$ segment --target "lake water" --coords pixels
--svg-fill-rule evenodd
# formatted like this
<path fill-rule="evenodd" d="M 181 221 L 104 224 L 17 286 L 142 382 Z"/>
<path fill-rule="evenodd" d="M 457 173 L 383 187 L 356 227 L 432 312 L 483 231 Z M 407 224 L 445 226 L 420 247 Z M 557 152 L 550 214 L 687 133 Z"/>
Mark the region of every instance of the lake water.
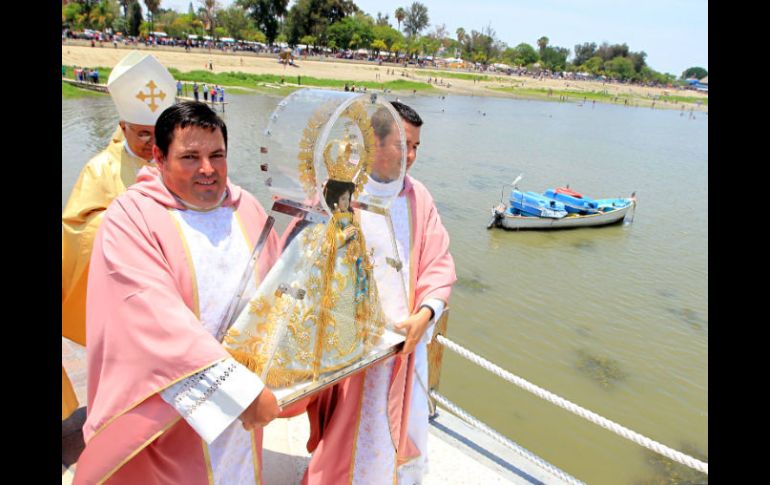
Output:
<path fill-rule="evenodd" d="M 424 119 L 421 147 L 411 173 L 430 188 L 450 236 L 458 277 L 450 303 L 448 337 L 514 373 L 569 400 L 673 448 L 706 457 L 708 448 L 708 115 L 645 108 L 455 96 L 446 97 L 407 96 L 400 99 L 415 108 Z M 647 450 L 507 383 L 447 351 L 439 392 L 517 443 L 578 478 L 592 484 L 652 483 L 664 467 Z M 519 188 L 534 191 L 569 184 L 572 189 L 596 198 L 625 197 L 635 190 L 639 202 L 631 224 L 553 232 L 485 230 L 492 206 L 500 201 L 502 188 L 520 173 L 525 174 Z M 259 167 L 261 133 L 280 98 L 260 95 L 229 95 L 226 120 L 230 137 L 228 161 L 231 180 L 255 194 L 266 208 L 271 204 Z M 62 206 L 84 163 L 105 146 L 117 123 L 117 113 L 108 97 L 62 101 Z"/>

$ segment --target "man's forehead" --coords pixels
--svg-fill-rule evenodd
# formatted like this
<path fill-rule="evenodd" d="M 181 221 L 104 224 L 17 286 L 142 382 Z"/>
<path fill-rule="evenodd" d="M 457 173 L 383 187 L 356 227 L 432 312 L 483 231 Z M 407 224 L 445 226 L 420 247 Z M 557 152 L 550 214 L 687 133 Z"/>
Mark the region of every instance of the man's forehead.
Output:
<path fill-rule="evenodd" d="M 224 147 L 224 137 L 220 128 L 206 128 L 192 125 L 183 127 L 177 126 L 174 130 L 174 135 L 172 143 L 184 144 L 186 146 L 199 146 L 203 144 L 221 142 L 222 147 Z"/>

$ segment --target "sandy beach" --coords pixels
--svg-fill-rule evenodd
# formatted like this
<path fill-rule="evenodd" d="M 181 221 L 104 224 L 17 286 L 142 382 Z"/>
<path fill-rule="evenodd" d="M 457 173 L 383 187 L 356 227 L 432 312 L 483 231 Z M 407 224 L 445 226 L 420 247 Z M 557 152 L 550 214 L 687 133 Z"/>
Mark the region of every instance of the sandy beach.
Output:
<path fill-rule="evenodd" d="M 213 62 L 213 73 L 234 71 L 255 74 L 285 75 L 287 83 L 294 81 L 297 75 L 351 81 L 387 82 L 401 79 L 428 83 L 429 78 L 439 77 L 445 85 L 434 85 L 433 95 L 460 95 L 514 97 L 534 97 L 529 93 L 498 91 L 493 88 L 549 89 L 574 92 L 574 101 L 581 100 L 582 93 L 601 92 L 616 96 L 631 96 L 639 106 L 650 106 L 655 96 L 682 96 L 707 100 L 707 94 L 690 90 L 663 89 L 633 85 L 584 81 L 545 79 L 540 80 L 521 76 L 496 75 L 492 73 L 483 73 L 489 80 L 477 82 L 462 79 L 442 78 L 441 71 L 412 67 L 404 68 L 398 65 L 385 63 L 381 66 L 371 63 L 340 62 L 332 58 L 302 58 L 294 60 L 299 67 L 286 66 L 279 63 L 275 57 L 258 56 L 252 53 L 225 53 L 213 50 L 209 52 L 195 50 L 187 52 L 180 48 L 157 47 L 148 49 L 142 45 L 135 48 L 152 52 L 166 67 L 175 68 L 183 72 L 208 69 L 209 61 Z M 92 47 L 76 41 L 68 40 L 62 47 L 62 64 L 82 66 L 114 66 L 131 49 L 121 44 L 117 49 L 107 42 L 103 47 Z M 707 111 L 707 106 L 687 102 L 687 107 Z M 666 106 L 662 102 L 655 106 L 674 108 L 681 107 L 682 103 Z M 473 72 L 453 71 L 471 74 L 483 74 Z M 558 93 L 553 96 L 558 100 Z"/>

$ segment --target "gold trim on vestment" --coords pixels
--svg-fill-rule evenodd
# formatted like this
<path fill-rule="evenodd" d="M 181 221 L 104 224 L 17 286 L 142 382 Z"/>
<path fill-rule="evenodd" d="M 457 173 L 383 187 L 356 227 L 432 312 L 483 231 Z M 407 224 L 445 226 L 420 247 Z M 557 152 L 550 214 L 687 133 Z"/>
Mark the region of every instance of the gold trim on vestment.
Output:
<path fill-rule="evenodd" d="M 407 312 L 408 310 L 410 316 L 414 305 L 416 282 L 416 274 L 415 255 L 413 252 L 416 246 L 414 240 L 414 233 L 413 229 L 414 225 L 414 217 L 415 217 L 409 197 L 405 195 L 405 199 L 408 214 L 409 230 L 409 237 L 408 239 L 410 246 L 408 250 L 409 256 L 409 281 L 408 296 L 409 298 Z"/>
<path fill-rule="evenodd" d="M 201 443 L 202 445 L 208 481 L 209 485 L 213 485 L 214 483 L 213 468 L 211 462 L 210 454 L 209 452 L 209 448 L 206 442 L 201 438 Z"/>
<path fill-rule="evenodd" d="M 352 485 L 353 484 L 357 444 L 357 440 L 360 428 L 361 413 L 366 385 L 366 377 L 369 370 L 364 370 L 360 373 L 362 374 L 360 395 L 358 401 L 358 409 L 354 435 L 352 445 L 351 460 L 348 485 Z"/>
<path fill-rule="evenodd" d="M 254 466 L 255 480 L 256 485 L 261 485 L 261 464 L 259 458 L 259 454 L 257 449 L 255 431 L 249 431 L 250 437 L 252 456 Z M 264 441 L 264 434 L 263 439 Z"/>
<path fill-rule="evenodd" d="M 229 358 L 229 356 L 225 356 L 214 361 L 206 365 L 180 377 L 172 381 L 164 387 L 153 391 L 131 405 L 121 412 L 117 414 L 102 425 L 96 430 L 87 443 L 92 440 L 110 424 L 124 414 L 128 412 L 155 394 L 159 394 L 160 392 L 182 380 L 206 369 L 217 363 Z"/>
<path fill-rule="evenodd" d="M 190 249 L 187 242 L 180 222 L 172 212 L 176 209 L 168 208 L 168 212 L 178 232 L 184 249 L 188 267 L 191 276 L 191 280 L 193 287 L 193 310 L 197 319 L 200 320 L 199 296 L 198 291 L 197 278 Z"/>
<path fill-rule="evenodd" d="M 238 223 L 245 240 L 246 240 L 249 256 L 250 258 L 254 248 L 254 244 L 251 240 L 245 225 L 240 215 L 239 211 L 234 209 L 233 212 Z M 253 269 L 255 285 L 254 287 L 257 288 L 260 282 L 259 271 L 259 267 L 256 260 Z M 261 250 L 259 255 L 261 258 Z"/>
<path fill-rule="evenodd" d="M 123 466 L 152 442 L 178 422 L 182 416 L 178 416 L 169 424 L 164 428 L 159 431 L 146 441 L 138 448 L 131 453 L 101 479 L 97 481 L 97 485 L 100 485 L 105 482 Z"/>

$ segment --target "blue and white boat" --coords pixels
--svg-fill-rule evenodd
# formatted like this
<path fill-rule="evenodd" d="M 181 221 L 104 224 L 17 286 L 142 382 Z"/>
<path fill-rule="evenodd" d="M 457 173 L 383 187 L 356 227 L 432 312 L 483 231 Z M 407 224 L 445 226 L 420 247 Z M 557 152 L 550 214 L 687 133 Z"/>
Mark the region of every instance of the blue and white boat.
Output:
<path fill-rule="evenodd" d="M 567 187 L 552 189 L 546 190 L 543 195 L 549 199 L 561 202 L 568 213 L 575 213 L 583 215 L 596 213 L 598 210 L 598 203 L 594 200 L 583 196 L 582 194 L 572 191 Z"/>
<path fill-rule="evenodd" d="M 535 192 L 520 192 L 516 186 L 521 177 L 520 175 L 514 182 L 507 205 L 502 203 L 492 209 L 492 218 L 486 228 L 498 227 L 509 229 L 556 229 L 607 225 L 622 222 L 629 213 L 633 213 L 636 205 L 635 192 L 628 198 L 591 199 L 566 187 L 546 190 L 542 195 Z"/>
<path fill-rule="evenodd" d="M 522 192 L 513 188 L 510 198 L 510 203 L 511 207 L 526 215 L 550 218 L 560 218 L 567 215 L 567 211 L 564 203 L 534 192 Z"/>

